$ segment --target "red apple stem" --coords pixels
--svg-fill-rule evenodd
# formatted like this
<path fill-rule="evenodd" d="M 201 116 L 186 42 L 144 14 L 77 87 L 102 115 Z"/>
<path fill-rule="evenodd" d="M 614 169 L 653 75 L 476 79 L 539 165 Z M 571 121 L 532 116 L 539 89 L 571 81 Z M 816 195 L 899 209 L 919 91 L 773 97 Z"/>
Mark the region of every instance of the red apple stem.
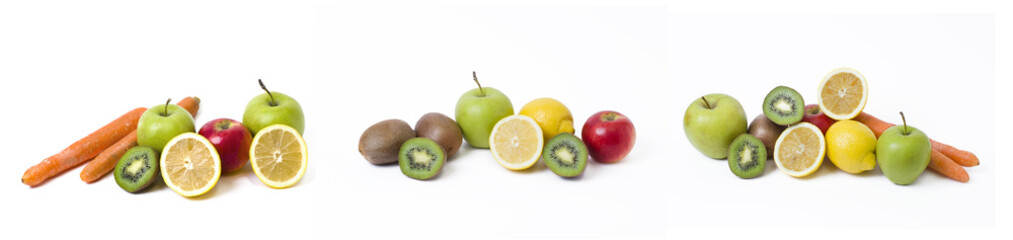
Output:
<path fill-rule="evenodd" d="M 161 114 L 161 116 L 166 117 L 168 116 L 168 111 L 167 109 L 171 101 L 171 98 L 168 98 L 164 106 L 163 111 Z"/>
<path fill-rule="evenodd" d="M 705 97 L 702 96 L 701 99 L 702 99 L 704 103 L 706 108 L 710 109 L 712 108 L 709 103 L 705 98 Z"/>
<path fill-rule="evenodd" d="M 903 132 L 905 136 L 910 134 L 910 133 L 907 127 L 906 123 L 906 119 L 902 111 L 901 110 L 900 115 L 901 115 L 904 128 L 904 130 Z"/>
<path fill-rule="evenodd" d="M 480 91 L 480 97 L 485 97 L 485 95 L 481 85 L 478 80 L 477 75 L 475 71 L 473 71 L 473 78 L 476 83 L 477 84 Z"/>
<path fill-rule="evenodd" d="M 277 104 L 274 98 L 273 99 L 273 94 L 267 89 L 265 85 L 260 78 L 259 80 L 258 78 L 258 82 L 262 89 L 266 91 L 269 96 L 271 100 L 269 103 L 272 106 L 277 106 Z"/>

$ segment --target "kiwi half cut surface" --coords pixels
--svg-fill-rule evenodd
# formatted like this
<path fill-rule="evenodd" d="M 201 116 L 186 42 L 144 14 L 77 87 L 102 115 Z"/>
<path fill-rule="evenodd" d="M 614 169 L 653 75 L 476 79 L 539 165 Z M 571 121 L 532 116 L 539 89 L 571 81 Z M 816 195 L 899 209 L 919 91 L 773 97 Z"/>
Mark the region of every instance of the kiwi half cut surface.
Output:
<path fill-rule="evenodd" d="M 406 141 L 402 145 L 398 154 L 398 161 L 402 173 L 409 177 L 416 179 L 423 180 L 431 178 L 437 175 L 440 171 L 446 159 L 446 157 L 442 147 L 432 139 L 424 138 L 413 138 Z"/>
<path fill-rule="evenodd" d="M 142 190 L 147 187 L 156 179 L 158 179 L 159 167 L 159 155 L 153 148 L 145 146 L 137 146 L 130 149 L 121 157 L 114 170 L 114 177 L 118 185 L 127 192 L 136 192 Z"/>
<path fill-rule="evenodd" d="M 584 143 L 577 137 L 569 133 L 562 133 L 555 136 L 548 141 L 543 149 L 542 158 L 548 168 L 558 175 L 564 177 L 573 177 L 581 175 L 586 167 L 588 160 L 588 151 Z"/>
<path fill-rule="evenodd" d="M 801 121 L 804 116 L 804 107 L 805 105 L 802 96 L 795 90 L 791 88 L 783 86 L 778 86 L 770 91 L 766 96 L 763 103 L 763 112 L 765 116 L 775 123 L 782 126 L 787 126 Z"/>
<path fill-rule="evenodd" d="M 729 148 L 729 152 L 727 160 L 732 173 L 741 178 L 753 178 L 763 173 L 766 164 L 767 154 L 765 147 L 762 141 L 752 135 L 746 134 L 742 134 L 734 140 Z"/>

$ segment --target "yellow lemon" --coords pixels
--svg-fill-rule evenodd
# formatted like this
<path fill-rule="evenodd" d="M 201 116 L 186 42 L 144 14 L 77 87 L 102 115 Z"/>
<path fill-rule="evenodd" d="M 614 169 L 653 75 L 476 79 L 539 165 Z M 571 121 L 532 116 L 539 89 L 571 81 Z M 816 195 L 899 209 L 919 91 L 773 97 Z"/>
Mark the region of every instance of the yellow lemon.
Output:
<path fill-rule="evenodd" d="M 852 120 L 843 120 L 835 123 L 828 130 L 826 135 L 827 147 L 827 155 L 831 162 L 843 171 L 855 174 L 868 170 L 872 170 L 876 164 L 876 157 L 875 152 L 877 140 L 873 132 L 867 126 Z"/>
<path fill-rule="evenodd" d="M 531 101 L 522 107 L 519 114 L 527 116 L 531 118 L 538 124 L 542 131 L 543 135 L 543 141 L 547 141 L 553 137 L 561 133 L 574 133 L 573 120 L 572 115 L 567 107 L 557 100 L 550 98 L 539 98 Z"/>
<path fill-rule="evenodd" d="M 851 119 L 858 115 L 863 110 L 868 98 L 868 84 L 863 75 L 856 70 L 848 68 L 841 68 L 828 73 L 821 82 L 819 86 L 819 97 L 818 97 L 820 109 L 829 117 L 836 120 L 842 120 Z"/>
<path fill-rule="evenodd" d="M 175 137 L 168 142 L 162 152 L 160 162 L 160 169 L 164 181 L 168 187 L 184 197 L 193 197 L 201 195 L 207 192 L 215 186 L 221 174 L 221 165 L 219 155 L 213 145 L 204 137 L 195 133 L 184 133 Z"/>
<path fill-rule="evenodd" d="M 490 145 L 490 149 L 494 157 L 500 165 L 511 170 L 522 170 L 531 167 L 541 156 L 544 143 L 541 130 L 537 123 L 529 117 L 522 115 L 514 115 L 502 119 L 494 126 L 489 139 Z"/>
<path fill-rule="evenodd" d="M 816 171 L 820 166 L 825 155 L 826 147 L 824 136 L 817 126 L 809 123 L 803 122 L 791 126 L 784 130 L 778 139 L 775 144 L 774 160 L 779 169 L 783 172 L 794 177 L 804 177 Z"/>
<path fill-rule="evenodd" d="M 275 124 L 262 129 L 258 131 L 252 142 L 250 152 L 250 162 L 256 176 L 264 183 L 273 188 L 285 188 L 293 185 L 300 180 L 307 168 L 308 154 L 306 143 L 297 130 L 287 125 Z"/>

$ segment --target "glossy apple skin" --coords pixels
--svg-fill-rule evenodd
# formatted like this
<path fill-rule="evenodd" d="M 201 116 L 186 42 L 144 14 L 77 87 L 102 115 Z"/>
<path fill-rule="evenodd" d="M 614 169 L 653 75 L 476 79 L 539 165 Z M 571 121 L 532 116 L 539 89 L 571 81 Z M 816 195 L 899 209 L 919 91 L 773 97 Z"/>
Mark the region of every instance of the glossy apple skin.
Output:
<path fill-rule="evenodd" d="M 173 138 L 183 133 L 195 131 L 194 122 L 193 118 L 188 111 L 178 105 L 172 104 L 167 105 L 161 104 L 152 107 L 145 111 L 139 119 L 137 133 L 137 139 L 138 145 L 151 147 L 160 153 L 168 142 Z"/>
<path fill-rule="evenodd" d="M 249 130 L 238 121 L 226 118 L 220 118 L 208 122 L 202 126 L 198 133 L 208 139 L 210 143 L 214 146 L 219 155 L 221 160 L 222 174 L 233 172 L 242 168 L 249 160 L 249 152 L 252 140 L 252 136 Z"/>
<path fill-rule="evenodd" d="M 455 108 L 455 120 L 461 128 L 464 138 L 471 147 L 489 149 L 489 138 L 492 130 L 497 122 L 506 117 L 514 114 L 514 110 L 511 102 L 507 96 L 498 90 L 490 87 L 483 87 L 481 91 L 477 88 L 468 91 L 461 96 L 458 101 Z"/>
<path fill-rule="evenodd" d="M 724 94 L 715 93 L 704 96 L 710 107 L 700 98 L 695 99 L 688 107 L 685 113 L 683 123 L 685 133 L 690 142 L 695 148 L 706 156 L 715 159 L 723 159 L 727 158 L 729 146 L 737 136 L 746 133 L 748 124 L 744 110 L 739 102 L 732 97 Z"/>
<path fill-rule="evenodd" d="M 931 155 L 931 144 L 929 139 L 925 133 L 913 127 L 909 126 L 898 125 L 889 128 L 880 135 L 877 143 L 876 154 L 876 158 L 884 175 L 892 182 L 899 185 L 907 185 L 912 183 L 916 180 L 929 164 Z"/>
<path fill-rule="evenodd" d="M 802 121 L 810 123 L 818 127 L 823 133 L 825 135 L 828 129 L 837 121 L 825 115 L 821 110 L 818 104 L 811 104 L 805 106 L 805 114 Z"/>
<path fill-rule="evenodd" d="M 279 92 L 270 91 L 274 98 L 273 105 L 270 97 L 267 93 L 263 93 L 255 97 L 249 101 L 245 110 L 242 121 L 252 134 L 254 135 L 262 129 L 268 126 L 276 124 L 282 124 L 287 125 L 297 130 L 300 134 L 304 133 L 305 122 L 302 107 L 294 98 Z"/>
<path fill-rule="evenodd" d="M 631 152 L 636 140 L 636 132 L 633 124 L 631 120 L 623 114 L 613 111 L 601 111 L 589 117 L 583 126 L 581 132 L 582 140 L 588 148 L 589 155 L 593 160 L 603 163 L 612 163 L 617 162 L 625 158 Z"/>

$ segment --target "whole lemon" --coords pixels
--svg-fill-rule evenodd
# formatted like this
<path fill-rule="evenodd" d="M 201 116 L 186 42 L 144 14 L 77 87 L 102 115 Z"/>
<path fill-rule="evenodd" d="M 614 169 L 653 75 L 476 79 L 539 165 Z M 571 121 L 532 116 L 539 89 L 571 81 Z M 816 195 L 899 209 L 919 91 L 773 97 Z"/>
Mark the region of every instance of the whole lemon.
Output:
<path fill-rule="evenodd" d="M 520 114 L 527 116 L 535 120 L 543 132 L 543 137 L 546 142 L 553 137 L 561 133 L 574 133 L 573 120 L 572 115 L 568 108 L 559 101 L 551 98 L 538 98 L 527 103 L 520 109 Z"/>
<path fill-rule="evenodd" d="M 827 155 L 831 162 L 840 169 L 846 172 L 856 174 L 864 171 L 873 169 L 876 164 L 876 158 L 875 151 L 877 143 L 876 135 L 865 125 L 853 120 L 843 120 L 835 123 L 829 128 L 826 135 L 827 147 Z"/>

